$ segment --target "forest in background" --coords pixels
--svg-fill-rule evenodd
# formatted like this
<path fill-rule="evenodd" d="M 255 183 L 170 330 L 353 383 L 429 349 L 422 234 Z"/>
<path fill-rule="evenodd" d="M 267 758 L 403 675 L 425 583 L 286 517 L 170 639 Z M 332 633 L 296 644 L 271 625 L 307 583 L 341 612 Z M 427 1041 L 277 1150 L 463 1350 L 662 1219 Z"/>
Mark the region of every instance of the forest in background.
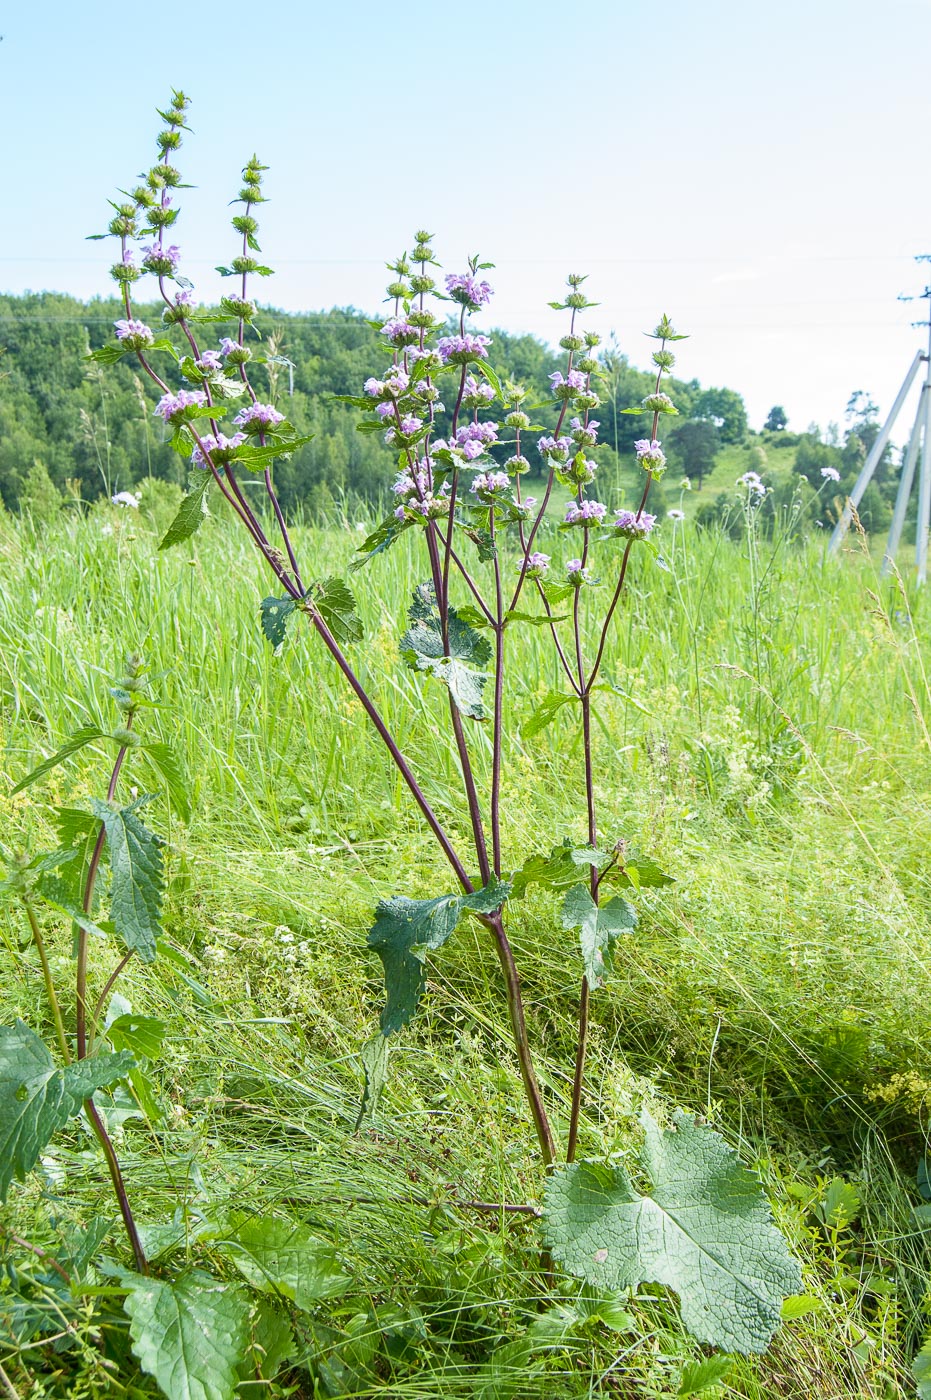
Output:
<path fill-rule="evenodd" d="M 0 500 L 9 509 L 45 514 L 61 499 L 90 501 L 132 488 L 149 477 L 184 485 L 188 464 L 171 450 L 163 423 L 152 413 L 160 393 L 129 359 L 105 375 L 86 353 L 112 341 L 112 326 L 123 310 L 116 298 L 82 301 L 64 294 L 47 292 L 0 296 Z M 385 505 L 397 458 L 378 436 L 357 433 L 354 409 L 335 401 L 337 395 L 358 394 L 366 377 L 377 372 L 385 354 L 376 324 L 356 308 L 300 313 L 267 310 L 263 315 L 264 343 L 255 347 L 276 360 L 256 372 L 267 380 L 269 399 L 287 403 L 287 415 L 301 434 L 313 434 L 313 440 L 276 468 L 276 484 L 286 508 L 302 507 L 311 518 L 328 518 L 337 507 L 362 502 L 377 510 Z M 785 412 L 776 404 L 761 434 L 750 432 L 742 396 L 729 388 L 705 387 L 694 380 L 673 380 L 670 388 L 681 415 L 664 437 L 671 470 L 652 499 L 659 508 L 676 503 L 683 475 L 700 491 L 721 455 L 759 473 L 771 488 L 765 511 L 772 518 L 799 492 L 804 514 L 818 514 L 814 494 L 824 485 L 823 468 L 838 471 L 837 494 L 848 493 L 878 432 L 877 409 L 865 392 L 852 393 L 844 428 L 787 432 Z M 604 373 L 599 410 L 603 493 L 615 505 L 636 494 L 640 476 L 631 445 L 643 432 L 641 419 L 622 413 L 652 390 L 652 375 L 633 366 L 612 338 L 600 350 Z M 534 416 L 549 427 L 552 414 L 548 375 L 561 364 L 555 353 L 536 337 L 494 330 L 490 362 L 497 371 L 527 385 L 542 405 Z M 860 507 L 865 527 L 878 531 L 888 525 L 897 482 L 898 454 L 888 452 Z M 714 491 L 690 504 L 699 524 L 735 516 L 731 491 Z M 156 325 L 160 320 L 160 307 L 141 304 L 136 313 Z M 217 339 L 236 327 L 216 324 Z"/>

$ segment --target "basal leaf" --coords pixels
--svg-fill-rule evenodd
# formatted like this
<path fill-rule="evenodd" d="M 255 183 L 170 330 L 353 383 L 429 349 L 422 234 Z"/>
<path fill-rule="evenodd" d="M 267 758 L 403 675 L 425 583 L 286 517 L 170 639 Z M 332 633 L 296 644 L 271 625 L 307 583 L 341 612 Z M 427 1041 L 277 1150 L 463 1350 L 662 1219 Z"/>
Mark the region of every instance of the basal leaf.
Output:
<path fill-rule="evenodd" d="M 144 963 L 154 961 L 156 954 L 156 941 L 162 932 L 160 924 L 163 881 L 162 841 L 144 826 L 131 808 L 117 808 L 97 799 L 91 799 L 94 814 L 103 822 L 106 831 L 111 873 L 110 917 L 127 948 L 133 949 Z"/>
<path fill-rule="evenodd" d="M 143 744 L 143 754 L 163 782 L 171 805 L 186 823 L 190 821 L 190 803 L 186 778 L 176 756 L 170 746 L 159 742 Z"/>
<path fill-rule="evenodd" d="M 287 1314 L 269 1298 L 261 1297 L 253 1300 L 250 1319 L 250 1344 L 249 1353 L 239 1372 L 241 1378 L 237 1396 L 267 1397 L 270 1392 L 268 1382 L 273 1381 L 285 1364 L 295 1356 L 297 1349 L 293 1331 Z"/>
<path fill-rule="evenodd" d="M 637 921 L 636 912 L 626 900 L 618 896 L 599 906 L 593 901 L 589 888 L 579 883 L 566 891 L 562 908 L 562 927 L 568 931 L 578 928 L 586 978 L 593 989 L 601 987 L 613 957 L 614 944 L 619 937 L 635 929 Z"/>
<path fill-rule="evenodd" d="M 730 1352 L 764 1352 L 777 1326 L 783 1298 L 800 1290 L 801 1274 L 773 1220 L 758 1179 L 742 1165 L 721 1136 L 682 1114 L 673 1131 L 663 1131 L 648 1114 L 642 1115 L 645 1137 L 641 1163 L 652 1185 L 649 1194 L 639 1194 L 623 1166 L 579 1162 L 554 1172 L 545 1187 L 544 1237 L 555 1258 L 573 1274 L 601 1288 L 618 1289 L 648 1282 L 662 1284 L 678 1292 L 683 1322 L 698 1340 Z"/>
<path fill-rule="evenodd" d="M 564 706 L 572 703 L 579 698 L 573 693 L 557 693 L 548 693 L 536 707 L 531 715 L 521 726 L 521 736 L 525 739 L 531 739 L 550 723 Z"/>
<path fill-rule="evenodd" d="M 341 1266 L 333 1249 L 303 1225 L 270 1217 L 241 1217 L 234 1221 L 235 1232 L 218 1245 L 250 1283 L 262 1292 L 279 1294 L 304 1310 L 310 1310 L 322 1299 L 343 1294 L 354 1281 Z"/>
<path fill-rule="evenodd" d="M 195 1270 L 169 1282 L 124 1272 L 120 1279 L 128 1291 L 123 1307 L 130 1319 L 131 1348 L 143 1371 L 154 1377 L 167 1400 L 231 1400 L 237 1384 L 239 1366 L 248 1345 L 249 1304 L 241 1288 L 223 1283 Z"/>
<path fill-rule="evenodd" d="M 387 1036 L 398 1031 L 411 1020 L 416 1011 L 426 974 L 424 963 L 427 952 L 439 950 L 455 930 L 465 911 L 489 913 L 498 908 L 509 895 L 509 884 L 494 881 L 481 891 L 469 896 L 449 895 L 430 900 L 413 900 L 401 895 L 379 903 L 376 909 L 376 920 L 369 935 L 368 946 L 376 950 L 383 963 L 387 998 L 380 1020 L 382 1035 Z"/>
<path fill-rule="evenodd" d="M 272 646 L 276 648 L 282 644 L 285 638 L 288 621 L 297 607 L 296 600 L 288 595 L 282 598 L 268 597 L 262 600 L 260 607 L 261 624 L 263 633 Z"/>
<path fill-rule="evenodd" d="M 401 656 L 412 669 L 427 672 L 447 686 L 455 704 L 462 713 L 477 720 L 486 718 L 481 694 L 489 675 L 481 670 L 491 659 L 492 649 L 488 640 L 461 619 L 453 607 L 448 610 L 448 650 L 444 643 L 442 626 L 432 583 L 425 583 L 417 587 L 409 614 L 411 626 L 400 641 Z"/>
<path fill-rule="evenodd" d="M 191 537 L 200 527 L 207 515 L 207 497 L 210 484 L 213 478 L 211 472 L 204 472 L 198 477 L 188 493 L 183 499 L 174 519 L 159 544 L 159 550 L 167 549 Z"/>
<path fill-rule="evenodd" d="M 13 1026 L 0 1027 L 0 1201 L 4 1201 L 14 1174 L 20 1181 L 34 1167 L 41 1153 L 57 1131 L 80 1110 L 81 1104 L 97 1089 L 113 1083 L 133 1068 L 133 1056 L 127 1053 L 91 1057 L 57 1068 L 46 1046 L 22 1021 Z"/>
<path fill-rule="evenodd" d="M 306 598 L 318 611 L 338 644 L 342 646 L 360 641 L 363 635 L 362 623 L 357 615 L 355 598 L 345 581 L 335 577 L 328 577 L 311 585 Z"/>
<path fill-rule="evenodd" d="M 12 789 L 9 795 L 14 796 L 31 784 L 37 781 L 86 745 L 105 736 L 101 730 L 95 726 L 88 726 L 80 729 L 60 748 L 51 756 L 36 767 Z"/>

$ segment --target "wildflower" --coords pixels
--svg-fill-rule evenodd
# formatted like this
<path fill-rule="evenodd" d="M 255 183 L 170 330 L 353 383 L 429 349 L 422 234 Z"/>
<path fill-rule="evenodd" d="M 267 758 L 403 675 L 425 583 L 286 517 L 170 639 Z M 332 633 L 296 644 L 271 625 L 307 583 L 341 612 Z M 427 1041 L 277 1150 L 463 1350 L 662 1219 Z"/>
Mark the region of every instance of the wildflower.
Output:
<path fill-rule="evenodd" d="M 479 383 L 472 375 L 468 375 L 465 380 L 463 388 L 462 405 L 468 409 L 481 408 L 495 399 L 495 389 L 485 381 Z"/>
<path fill-rule="evenodd" d="M 419 340 L 420 331 L 403 318 L 390 318 L 382 327 L 382 333 L 393 345 L 401 347 L 410 345 Z"/>
<path fill-rule="evenodd" d="M 484 443 L 492 443 L 497 442 L 498 428 L 496 423 L 489 421 L 487 422 L 471 422 L 457 429 L 455 441 L 458 446 L 463 447 L 466 442 L 473 441 Z"/>
<path fill-rule="evenodd" d="M 452 299 L 467 307 L 476 308 L 487 303 L 493 294 L 493 290 L 487 281 L 479 281 L 472 273 L 466 274 L 448 274 L 445 279 L 446 290 Z"/>
<path fill-rule="evenodd" d="M 748 497 L 753 498 L 758 502 L 767 494 L 767 488 L 757 472 L 749 471 L 738 478 L 736 484 L 747 489 Z"/>
<path fill-rule="evenodd" d="M 377 404 L 375 408 L 375 413 L 379 418 L 384 419 L 394 414 L 395 410 L 395 404 L 389 401 L 385 401 Z"/>
<path fill-rule="evenodd" d="M 205 470 L 209 469 L 211 462 L 214 467 L 220 466 L 229 460 L 234 449 L 247 440 L 244 433 L 238 432 L 231 438 L 227 438 L 224 434 L 204 436 L 202 440 L 203 452 L 200 444 L 194 447 L 191 458 L 192 466 Z M 209 454 L 210 462 L 206 458 L 205 453 Z"/>
<path fill-rule="evenodd" d="M 153 412 L 167 423 L 174 423 L 185 417 L 189 417 L 187 410 L 193 407 L 198 407 L 206 403 L 206 393 L 201 390 L 190 391 L 182 389 L 175 395 L 170 393 L 163 395 Z"/>
<path fill-rule="evenodd" d="M 644 439 L 635 442 L 634 447 L 639 465 L 656 477 L 661 476 L 666 468 L 666 458 L 661 448 L 661 443 L 654 439 L 650 440 Z"/>
<path fill-rule="evenodd" d="M 590 571 L 584 567 L 581 558 L 575 558 L 568 561 L 566 565 L 567 578 L 568 582 L 578 587 L 585 583 L 590 582 Z"/>
<path fill-rule="evenodd" d="M 526 519 L 531 516 L 537 503 L 537 498 L 532 496 L 528 496 L 521 502 L 513 503 L 513 509 L 517 517 L 521 519 Z"/>
<path fill-rule="evenodd" d="M 488 473 L 482 472 L 475 477 L 469 489 L 481 499 L 485 499 L 493 493 L 507 490 L 510 485 L 510 479 L 507 473 L 502 471 Z"/>
<path fill-rule="evenodd" d="M 533 551 L 526 559 L 526 569 L 525 576 L 530 579 L 542 577 L 549 567 L 551 557 L 539 551 Z M 516 562 L 515 566 L 516 572 L 521 572 L 524 568 L 525 561 L 521 559 Z"/>
<path fill-rule="evenodd" d="M 519 474 L 524 473 L 530 470 L 530 463 L 527 458 L 522 455 L 514 455 L 507 459 L 504 465 L 505 469 L 514 474 Z"/>
<path fill-rule="evenodd" d="M 684 491 L 691 491 L 691 483 L 690 478 L 684 477 L 680 483 L 680 489 Z"/>
<path fill-rule="evenodd" d="M 444 493 L 438 496 L 431 492 L 427 492 L 422 499 L 411 499 L 398 506 L 394 513 L 398 520 L 409 520 L 434 518 L 447 514 L 449 509 L 449 499 Z"/>
<path fill-rule="evenodd" d="M 123 506 L 135 509 L 139 508 L 141 497 L 129 491 L 119 491 L 111 497 L 112 504 Z"/>
<path fill-rule="evenodd" d="M 390 426 L 385 435 L 385 441 L 390 445 L 394 444 L 400 437 L 412 437 L 422 426 L 422 419 L 413 415 L 405 415 L 401 420 L 399 426 Z"/>
<path fill-rule="evenodd" d="M 398 496 L 425 495 L 429 488 L 429 477 L 425 471 L 418 471 L 415 476 L 410 470 L 399 474 L 392 486 L 392 492 Z"/>
<path fill-rule="evenodd" d="M 559 370 L 549 375 L 553 394 L 560 399 L 569 399 L 586 390 L 586 376 L 579 370 L 569 370 L 565 378 Z"/>
<path fill-rule="evenodd" d="M 384 382 L 379 380 L 373 376 L 366 380 L 363 388 L 366 395 L 376 398 L 381 397 L 385 391 L 385 387 Z"/>
<path fill-rule="evenodd" d="M 660 413 L 675 413 L 677 412 L 670 397 L 664 393 L 656 393 L 645 397 L 642 401 L 642 406 L 644 410 Z"/>
<path fill-rule="evenodd" d="M 246 433 L 259 434 L 273 428 L 284 421 L 284 415 L 270 405 L 258 403 L 254 403 L 242 409 L 233 420 L 236 425 L 244 429 Z"/>
<path fill-rule="evenodd" d="M 834 482 L 838 482 L 840 479 L 840 473 L 836 468 L 829 466 L 821 468 L 821 474 L 822 478 Z"/>
<path fill-rule="evenodd" d="M 591 420 L 584 424 L 580 418 L 574 417 L 570 422 L 572 440 L 580 447 L 595 447 L 597 440 L 597 431 L 600 426 L 598 421 Z"/>
<path fill-rule="evenodd" d="M 682 522 L 685 518 L 685 512 L 678 508 L 673 508 L 667 511 L 667 514 L 669 518 L 676 522 Z"/>
<path fill-rule="evenodd" d="M 176 245 L 166 246 L 159 242 L 142 248 L 143 258 L 142 265 L 145 270 L 155 273 L 161 276 L 173 274 L 180 261 L 180 248 Z"/>
<path fill-rule="evenodd" d="M 214 373 L 221 370 L 222 366 L 219 352 L 212 350 L 205 350 L 201 356 L 194 361 L 196 367 L 204 373 L 209 374 Z"/>
<path fill-rule="evenodd" d="M 598 501 L 587 499 L 582 501 L 581 505 L 572 500 L 567 507 L 564 524 L 568 526 L 578 525 L 585 529 L 601 523 L 606 513 L 607 507 Z"/>
<path fill-rule="evenodd" d="M 484 455 L 485 451 L 484 444 L 478 440 L 468 440 L 463 443 L 459 449 L 466 460 L 471 462 Z"/>
<path fill-rule="evenodd" d="M 251 358 L 251 350 L 230 337 L 225 337 L 221 340 L 220 353 L 225 362 L 229 364 L 243 364 Z"/>
<path fill-rule="evenodd" d="M 565 461 L 568 452 L 572 445 L 571 439 L 563 436 L 556 438 L 549 436 L 544 436 L 539 439 L 537 446 L 540 453 L 546 458 L 550 458 L 556 462 Z"/>
<path fill-rule="evenodd" d="M 646 538 L 652 530 L 656 522 L 656 516 L 648 513 L 638 513 L 628 510 L 618 510 L 612 526 L 617 533 L 633 539 Z M 684 517 L 684 512 L 679 512 L 679 517 Z"/>
<path fill-rule="evenodd" d="M 490 337 L 469 333 L 443 337 L 438 342 L 437 347 L 441 361 L 445 364 L 452 363 L 466 363 L 479 359 L 487 359 L 487 347 L 492 343 Z"/>
<path fill-rule="evenodd" d="M 395 366 L 386 373 L 384 381 L 384 391 L 393 397 L 398 397 L 407 391 L 410 382 L 408 375 L 401 366 Z"/>
<path fill-rule="evenodd" d="M 114 326 L 116 336 L 125 348 L 132 350 L 141 350 L 153 344 L 155 338 L 151 329 L 144 322 L 134 319 L 124 319 L 115 321 Z"/>

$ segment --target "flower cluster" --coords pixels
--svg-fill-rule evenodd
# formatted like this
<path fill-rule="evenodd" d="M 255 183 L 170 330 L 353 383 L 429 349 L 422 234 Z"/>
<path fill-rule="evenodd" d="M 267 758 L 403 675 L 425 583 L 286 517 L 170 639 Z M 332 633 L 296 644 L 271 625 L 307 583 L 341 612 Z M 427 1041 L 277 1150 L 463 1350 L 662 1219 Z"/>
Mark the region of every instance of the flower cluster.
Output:
<path fill-rule="evenodd" d="M 463 364 L 482 359 L 486 359 L 488 355 L 488 347 L 492 342 L 488 336 L 470 333 L 443 337 L 437 343 L 438 353 L 443 364 L 459 363 Z"/>
<path fill-rule="evenodd" d="M 603 503 L 590 499 L 585 499 L 580 504 L 572 500 L 567 507 L 563 525 L 570 526 L 579 526 L 583 528 L 589 528 L 602 522 L 606 513 L 607 508 Z"/>
<path fill-rule="evenodd" d="M 564 462 L 572 446 L 572 439 L 562 436 L 555 438 L 549 435 L 540 438 L 537 444 L 538 450 L 543 457 L 549 461 Z"/>
<path fill-rule="evenodd" d="M 403 438 L 413 437 L 423 427 L 423 419 L 411 414 L 406 414 L 401 418 L 400 423 L 389 427 L 385 435 L 386 444 L 393 445 Z"/>
<path fill-rule="evenodd" d="M 628 510 L 617 510 L 613 526 L 617 533 L 633 539 L 639 539 L 646 538 L 655 526 L 656 516 L 645 512 L 638 513 Z"/>
<path fill-rule="evenodd" d="M 476 475 L 471 484 L 471 491 L 477 495 L 478 499 L 485 500 L 496 492 L 506 491 L 510 486 L 510 479 L 507 473 L 502 471 L 497 471 L 488 473 L 483 472 Z"/>
<path fill-rule="evenodd" d="M 167 393 L 163 395 L 153 412 L 167 423 L 174 424 L 190 416 L 188 410 L 202 406 L 206 403 L 206 393 L 200 389 L 191 391 L 182 389 L 176 394 Z"/>
<path fill-rule="evenodd" d="M 749 499 L 758 503 L 767 495 L 767 488 L 758 473 L 752 471 L 748 471 L 738 478 L 736 484 L 745 488 Z"/>
<path fill-rule="evenodd" d="M 657 478 L 661 477 L 666 468 L 666 458 L 659 441 L 655 439 L 643 439 L 635 442 L 634 446 L 638 464 Z"/>
<path fill-rule="evenodd" d="M 582 448 L 591 448 L 597 444 L 597 431 L 600 426 L 599 421 L 591 420 L 584 424 L 579 417 L 573 417 L 570 423 L 572 441 Z"/>
<path fill-rule="evenodd" d="M 822 467 L 820 473 L 823 478 L 836 483 L 840 481 L 840 472 L 835 468 L 830 466 Z"/>
<path fill-rule="evenodd" d="M 663 392 L 658 392 L 645 397 L 642 401 L 642 408 L 646 411 L 657 413 L 677 413 L 671 398 Z"/>
<path fill-rule="evenodd" d="M 477 382 L 473 375 L 467 375 L 463 384 L 462 405 L 467 410 L 479 409 L 485 407 L 495 399 L 495 391 L 491 384 L 485 381 Z"/>
<path fill-rule="evenodd" d="M 148 246 L 143 247 L 143 268 L 160 276 L 173 275 L 180 261 L 180 248 L 176 245 L 166 246 L 159 242 Z"/>
<path fill-rule="evenodd" d="M 393 346 L 400 347 L 412 345 L 419 340 L 420 331 L 408 321 L 402 318 L 395 317 L 388 320 L 382 327 L 382 333 Z"/>
<path fill-rule="evenodd" d="M 252 353 L 250 349 L 229 337 L 224 337 L 220 344 L 220 354 L 226 364 L 245 364 L 251 357 Z"/>
<path fill-rule="evenodd" d="M 469 308 L 477 308 L 488 303 L 494 291 L 487 281 L 478 281 L 472 272 L 465 274 L 450 274 L 445 277 L 446 291 L 452 299 Z"/>
<path fill-rule="evenodd" d="M 574 558 L 566 562 L 567 581 L 577 587 L 583 584 L 591 582 L 590 571 L 584 567 L 581 558 Z"/>
<path fill-rule="evenodd" d="M 220 352 L 213 350 L 205 350 L 194 362 L 196 368 L 206 375 L 218 373 L 223 369 Z"/>
<path fill-rule="evenodd" d="M 533 551 L 526 557 L 526 577 L 530 579 L 540 578 L 546 573 L 550 564 L 550 556 L 539 551 Z M 524 569 L 524 559 L 519 559 L 514 566 L 519 573 Z"/>
<path fill-rule="evenodd" d="M 120 491 L 111 496 L 111 500 L 114 505 L 138 509 L 140 505 L 141 498 L 139 495 L 129 491 Z"/>
<path fill-rule="evenodd" d="M 233 450 L 247 440 L 245 434 L 239 431 L 230 438 L 221 433 L 217 435 L 205 435 L 192 451 L 191 466 L 207 471 L 211 464 L 216 468 L 230 460 Z"/>
<path fill-rule="evenodd" d="M 151 329 L 142 321 L 134 319 L 124 319 L 115 321 L 114 326 L 116 337 L 127 350 L 142 350 L 152 345 L 155 337 Z"/>
<path fill-rule="evenodd" d="M 255 402 L 243 408 L 234 419 L 234 423 L 243 429 L 248 434 L 261 434 L 278 425 L 284 421 L 284 415 L 277 410 L 271 405 Z"/>

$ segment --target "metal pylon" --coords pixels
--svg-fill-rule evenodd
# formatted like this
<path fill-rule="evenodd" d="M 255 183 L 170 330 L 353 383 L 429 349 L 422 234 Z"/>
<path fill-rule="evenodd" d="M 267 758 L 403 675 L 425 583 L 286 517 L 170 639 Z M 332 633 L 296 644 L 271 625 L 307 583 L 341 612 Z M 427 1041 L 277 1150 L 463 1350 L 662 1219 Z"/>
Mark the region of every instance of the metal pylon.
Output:
<path fill-rule="evenodd" d="M 892 567 L 900 541 L 919 456 L 921 461 L 915 559 L 919 584 L 926 583 L 929 536 L 931 529 L 931 284 L 921 294 L 929 300 L 929 320 L 912 324 L 929 327 L 928 352 L 918 351 L 910 366 L 891 410 L 863 466 L 830 539 L 829 549 L 832 554 L 838 550 L 849 529 L 853 516 L 881 460 L 899 414 L 922 364 L 925 370 L 917 411 L 906 454 L 881 571 L 884 576 Z M 931 261 L 930 255 L 921 255 L 917 261 Z"/>

